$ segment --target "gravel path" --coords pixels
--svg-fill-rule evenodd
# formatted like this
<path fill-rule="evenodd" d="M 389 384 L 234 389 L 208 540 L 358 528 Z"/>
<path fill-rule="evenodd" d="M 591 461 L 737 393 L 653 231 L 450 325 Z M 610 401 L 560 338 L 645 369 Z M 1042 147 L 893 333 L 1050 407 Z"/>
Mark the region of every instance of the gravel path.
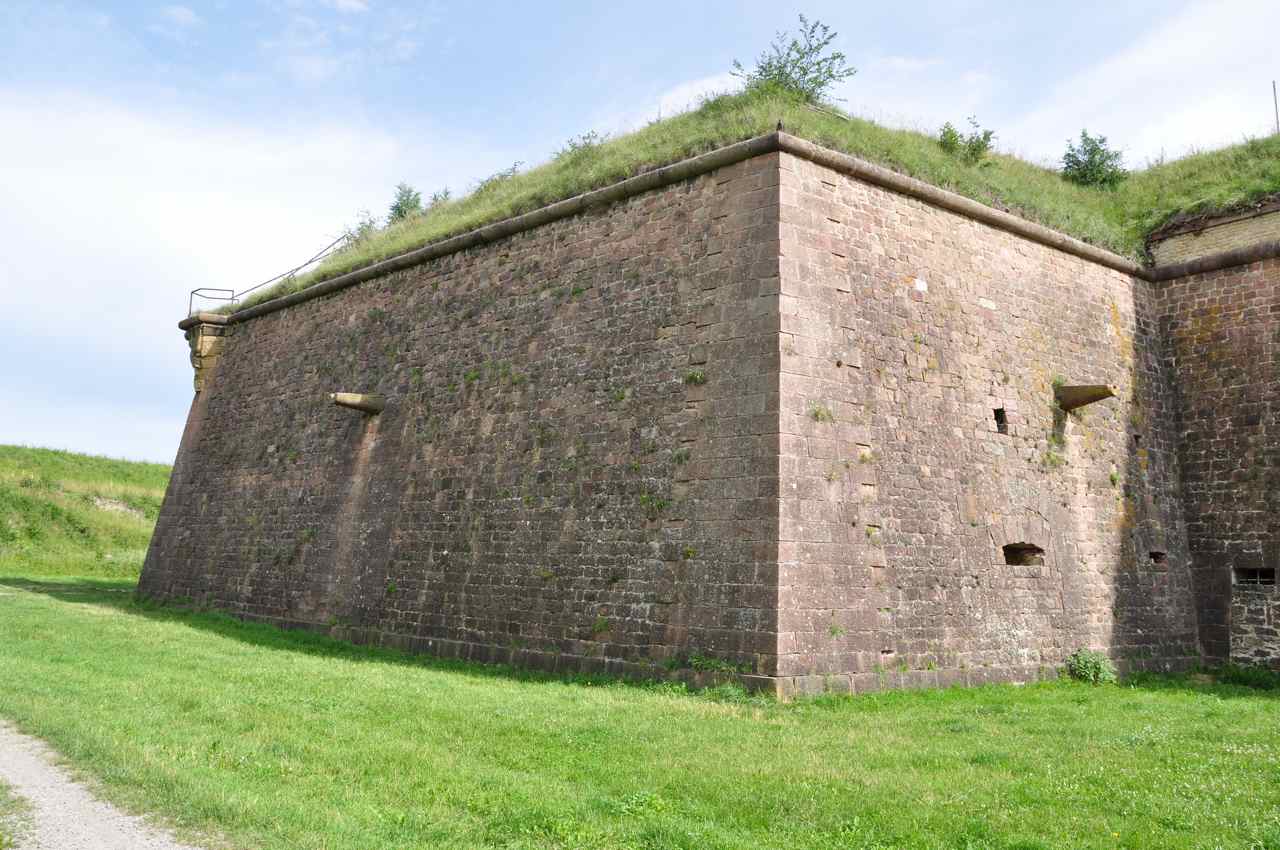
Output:
<path fill-rule="evenodd" d="M 54 763 L 54 754 L 43 742 L 20 733 L 0 722 L 0 779 L 7 783 L 13 793 L 27 804 L 24 827 L 18 834 L 18 850 L 197 850 L 189 845 L 178 843 L 168 833 L 93 797 L 85 787 L 72 779 L 65 770 Z"/>

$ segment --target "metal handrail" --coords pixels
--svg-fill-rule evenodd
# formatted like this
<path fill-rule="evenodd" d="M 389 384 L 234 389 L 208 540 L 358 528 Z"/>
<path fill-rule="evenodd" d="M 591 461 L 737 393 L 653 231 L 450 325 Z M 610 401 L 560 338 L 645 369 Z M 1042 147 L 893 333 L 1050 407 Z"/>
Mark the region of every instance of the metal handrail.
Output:
<path fill-rule="evenodd" d="M 291 269 L 253 286 L 238 292 L 232 289 L 202 287 L 191 290 L 189 295 L 188 310 L 188 316 L 193 315 L 194 301 L 195 297 L 200 297 L 206 299 L 233 303 L 237 302 L 245 296 L 263 287 L 289 277 L 329 255 L 335 248 L 348 239 L 348 235 L 344 234 L 330 243 L 326 247 L 306 261 Z M 203 294 L 203 293 L 228 293 L 226 297 Z"/>
<path fill-rule="evenodd" d="M 227 289 L 204 287 L 191 290 L 189 297 L 188 310 L 188 317 L 194 313 L 193 307 L 194 297 L 200 297 L 208 300 L 229 301 L 234 301 L 236 296 L 234 289 Z M 203 293 L 211 293 L 209 292 L 224 293 L 229 293 L 226 297 L 207 295 Z"/>

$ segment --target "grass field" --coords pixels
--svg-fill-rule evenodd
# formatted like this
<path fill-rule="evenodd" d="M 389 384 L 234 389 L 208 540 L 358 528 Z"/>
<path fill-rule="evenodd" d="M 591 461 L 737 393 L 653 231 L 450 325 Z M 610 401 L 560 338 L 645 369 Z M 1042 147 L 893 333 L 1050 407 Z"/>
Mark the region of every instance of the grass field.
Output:
<path fill-rule="evenodd" d="M 602 143 L 570 144 L 550 161 L 529 170 L 494 175 L 465 196 L 373 233 L 322 261 L 316 269 L 250 296 L 240 307 L 275 298 L 385 258 L 630 177 L 647 170 L 774 130 L 780 120 L 790 133 L 863 158 L 1127 256 L 1141 258 L 1146 235 L 1175 215 L 1228 209 L 1280 190 L 1280 135 L 1248 140 L 1224 149 L 1203 152 L 1136 171 L 1115 190 L 1082 187 L 1064 180 L 1057 171 L 1008 155 L 992 154 L 978 164 L 968 164 L 944 152 L 932 134 L 890 128 L 828 108 L 818 110 L 778 92 L 730 94 L 711 99 L 698 108 Z"/>
<path fill-rule="evenodd" d="M 0 715 L 48 741 L 127 807 L 158 812 L 183 827 L 216 832 L 243 848 L 835 848 L 1280 848 L 1280 692 L 1158 678 L 1102 688 L 1069 683 L 916 693 L 777 704 L 728 691 L 698 696 L 667 687 L 577 683 L 361 649 L 208 614 L 146 607 L 133 602 L 128 581 L 9 578 L 0 582 Z"/>
<path fill-rule="evenodd" d="M 1237 848 L 1280 850 L 1280 688 L 1274 675 L 1254 674 L 1250 688 L 1199 678 L 1143 678 L 1100 688 L 1068 682 L 776 703 L 729 687 L 694 695 L 678 687 L 562 679 L 356 647 L 206 613 L 135 602 L 132 578 L 49 576 L 79 567 L 100 571 L 110 528 L 90 514 L 76 514 L 89 531 L 66 533 L 61 513 L 30 508 L 31 495 L 68 510 L 120 514 L 81 497 L 143 499 L 159 482 L 163 468 L 29 450 L 0 449 L 6 481 L 18 477 L 0 505 L 0 521 L 23 531 L 21 551 L 0 550 L 0 716 L 48 742 L 111 800 L 135 811 L 156 813 L 189 834 L 204 834 L 216 846 L 300 850 L 401 850 L 415 848 L 936 848 L 950 850 L 1062 848 Z M 29 542 L 49 540 L 70 558 L 64 565 Z"/>
<path fill-rule="evenodd" d="M 137 577 L 169 476 L 169 466 L 108 459 L 52 450 L 0 445 L 0 573 L 16 572 L 58 575 Z"/>

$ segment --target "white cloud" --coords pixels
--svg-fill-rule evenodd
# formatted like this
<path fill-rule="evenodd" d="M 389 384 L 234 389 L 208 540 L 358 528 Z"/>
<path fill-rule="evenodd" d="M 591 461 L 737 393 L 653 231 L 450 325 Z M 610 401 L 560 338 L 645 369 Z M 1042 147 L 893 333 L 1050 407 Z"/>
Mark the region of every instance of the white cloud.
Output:
<path fill-rule="evenodd" d="M 261 44 L 263 51 L 273 58 L 275 66 L 300 83 L 313 84 L 324 82 L 335 76 L 351 60 L 351 56 L 334 51 L 329 27 L 307 15 L 292 15 L 278 37 L 264 40 Z"/>
<path fill-rule="evenodd" d="M 182 5 L 169 5 L 161 8 L 158 13 L 158 20 L 149 27 L 150 31 L 155 33 L 180 42 L 185 42 L 189 34 L 204 23 L 203 19 L 194 11 L 190 8 Z"/>
<path fill-rule="evenodd" d="M 324 5 L 344 13 L 358 13 L 367 12 L 369 8 L 368 0 L 324 0 Z"/>
<path fill-rule="evenodd" d="M 170 5 L 161 9 L 160 14 L 168 23 L 178 27 L 189 28 L 204 23 L 199 15 L 188 7 L 179 5 Z"/>
<path fill-rule="evenodd" d="M 852 113 L 890 126 L 910 128 L 932 133 L 946 120 L 958 124 L 967 116 L 991 109 L 1000 82 L 989 73 L 975 69 L 956 68 L 939 58 L 893 55 L 876 57 L 858 65 L 859 73 L 839 87 L 834 95 L 843 101 L 842 106 Z"/>
<path fill-rule="evenodd" d="M 408 38 L 399 38 L 390 45 L 387 55 L 391 61 L 402 62 L 410 60 L 418 53 L 419 45 L 416 41 Z"/>
<path fill-rule="evenodd" d="M 278 60 L 278 66 L 296 81 L 308 84 L 314 84 L 326 81 L 337 75 L 344 65 L 344 60 L 337 56 L 320 52 L 297 51 L 281 55 Z"/>
<path fill-rule="evenodd" d="M 1182 155 L 1191 147 L 1214 147 L 1235 142 L 1247 135 L 1262 135 L 1273 131 L 1269 67 L 1274 69 L 1275 33 L 1280 30 L 1280 5 L 1271 0 L 1217 0 L 1211 3 L 1194 3 L 1160 21 L 1152 30 L 1107 60 L 1070 77 L 1046 92 L 1041 103 L 1004 131 L 1003 138 L 1031 156 L 1052 162 L 1060 156 L 1067 139 L 1076 137 L 1082 127 L 1104 135 L 1124 149 L 1129 165 L 1142 165 L 1147 158 Z"/>
<path fill-rule="evenodd" d="M 657 98 L 655 117 L 667 117 L 698 107 L 704 98 L 740 88 L 740 81 L 730 73 L 726 72 L 681 83 L 661 93 Z"/>
<path fill-rule="evenodd" d="M 459 185 L 507 160 L 507 154 L 424 127 L 405 128 L 402 135 L 352 124 L 239 126 L 198 114 L 137 109 L 73 94 L 0 92 L 0 240 L 0 302 L 0 412 L 0 442 L 24 441 L 163 460 L 172 460 L 190 398 L 190 371 L 177 321 L 185 313 L 188 290 L 203 286 L 243 288 L 290 267 L 321 248 L 364 208 L 381 210 L 400 179 L 421 186 Z"/>
<path fill-rule="evenodd" d="M 886 56 L 876 60 L 875 64 L 884 69 L 905 72 L 915 72 L 942 65 L 942 60 L 934 57 Z"/>
<path fill-rule="evenodd" d="M 184 423 L 186 410 L 174 405 L 157 409 L 154 405 L 144 405 L 124 391 L 118 403 L 68 398 L 33 398 L 26 394 L 20 395 L 0 386 L 0 408 L 12 413 L 0 430 L 0 443 L 69 450 L 90 454 L 129 459 L 171 463 L 174 459 Z M 180 359 L 183 355 L 179 349 L 170 355 Z M 117 427 L 103 427 L 104 423 L 117 423 Z"/>
<path fill-rule="evenodd" d="M 696 108 L 705 97 L 731 91 L 740 87 L 740 81 L 728 72 L 680 82 L 658 93 L 634 108 L 608 112 L 598 116 L 591 122 L 592 129 L 612 133 L 625 133 L 639 128 L 650 121 L 671 116 Z"/>

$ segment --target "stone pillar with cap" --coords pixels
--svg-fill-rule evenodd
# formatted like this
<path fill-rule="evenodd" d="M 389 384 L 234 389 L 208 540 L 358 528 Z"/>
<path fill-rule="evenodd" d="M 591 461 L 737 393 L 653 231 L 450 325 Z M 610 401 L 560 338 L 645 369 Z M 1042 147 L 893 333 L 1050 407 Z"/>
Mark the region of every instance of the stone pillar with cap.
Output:
<path fill-rule="evenodd" d="M 220 354 L 227 330 L 228 315 L 206 312 L 199 312 L 179 322 L 179 328 L 184 332 L 190 348 L 190 361 L 194 371 L 193 383 L 196 394 L 202 390 L 209 371 Z"/>

